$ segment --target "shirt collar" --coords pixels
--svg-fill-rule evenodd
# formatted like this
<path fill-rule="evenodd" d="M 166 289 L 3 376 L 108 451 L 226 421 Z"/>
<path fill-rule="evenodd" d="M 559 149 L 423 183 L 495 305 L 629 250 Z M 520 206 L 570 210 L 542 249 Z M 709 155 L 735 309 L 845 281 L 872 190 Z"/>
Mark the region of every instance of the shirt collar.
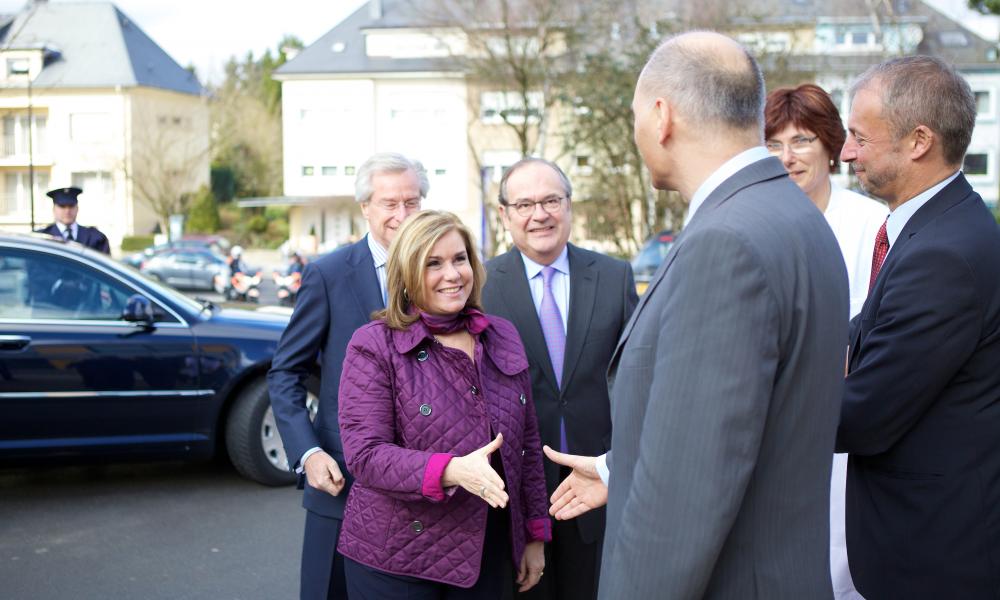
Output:
<path fill-rule="evenodd" d="M 520 253 L 525 266 L 526 276 L 529 281 L 538 275 L 545 266 L 551 266 L 559 272 L 565 275 L 569 275 L 568 250 L 568 246 L 564 246 L 563 250 L 551 265 L 543 265 L 538 263 L 527 257 L 524 253 Z"/>
<path fill-rule="evenodd" d="M 886 231 L 890 248 L 894 246 L 905 225 L 918 210 L 959 175 L 962 171 L 956 171 L 954 174 L 902 204 L 889 214 L 886 224 Z"/>
<path fill-rule="evenodd" d="M 771 157 L 764 146 L 755 146 L 736 155 L 724 163 L 703 182 L 692 196 L 684 222 L 684 228 L 688 225 L 696 212 L 712 192 L 725 181 L 737 172 L 753 163 Z"/>
<path fill-rule="evenodd" d="M 370 252 L 371 252 L 375 268 L 379 268 L 385 265 L 387 261 L 387 250 L 380 245 L 373 237 L 370 233 L 366 234 L 366 235 Z"/>

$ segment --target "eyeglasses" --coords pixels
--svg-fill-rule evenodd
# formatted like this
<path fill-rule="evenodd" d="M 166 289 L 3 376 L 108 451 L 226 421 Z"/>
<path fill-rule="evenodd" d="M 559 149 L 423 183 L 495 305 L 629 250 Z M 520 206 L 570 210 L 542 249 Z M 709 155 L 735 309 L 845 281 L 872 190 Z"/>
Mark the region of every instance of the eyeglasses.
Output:
<path fill-rule="evenodd" d="M 527 218 L 534 214 L 536 205 L 540 205 L 545 212 L 551 214 L 555 213 L 560 209 L 562 202 L 567 198 L 559 196 L 551 196 L 538 201 L 530 201 L 524 200 L 511 204 L 505 205 L 513 208 L 519 216 Z"/>
<path fill-rule="evenodd" d="M 380 200 L 372 202 L 381 209 L 390 212 L 396 212 L 401 204 L 407 211 L 418 210 L 420 209 L 422 198 L 412 198 L 403 201 L 393 200 Z"/>
<path fill-rule="evenodd" d="M 808 137 L 799 135 L 792 138 L 788 144 L 790 151 L 794 154 L 799 155 L 808 154 L 814 150 L 812 143 L 818 139 L 818 136 Z M 784 150 L 784 144 L 773 140 L 767 142 L 765 145 L 769 153 L 776 156 L 783 154 Z"/>

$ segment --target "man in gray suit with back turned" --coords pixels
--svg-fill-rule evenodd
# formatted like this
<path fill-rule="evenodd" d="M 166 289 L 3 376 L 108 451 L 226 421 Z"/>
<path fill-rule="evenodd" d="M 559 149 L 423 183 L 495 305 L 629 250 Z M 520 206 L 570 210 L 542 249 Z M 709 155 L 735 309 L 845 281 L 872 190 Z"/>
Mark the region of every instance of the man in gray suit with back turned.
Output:
<path fill-rule="evenodd" d="M 843 381 L 848 311 L 847 277 L 834 236 L 821 215 L 762 146 L 763 80 L 756 62 L 739 44 L 716 33 L 694 32 L 668 39 L 654 52 L 641 73 L 633 101 L 635 140 L 656 188 L 676 190 L 690 203 L 685 227 L 650 284 L 620 340 L 609 369 L 613 428 L 612 451 L 605 456 L 611 488 L 602 487 L 598 459 L 547 452 L 551 458 L 574 469 L 553 495 L 553 515 L 568 519 L 607 500 L 607 520 L 600 588 L 600 598 L 655 598 L 832 599 L 829 569 L 829 477 Z"/>

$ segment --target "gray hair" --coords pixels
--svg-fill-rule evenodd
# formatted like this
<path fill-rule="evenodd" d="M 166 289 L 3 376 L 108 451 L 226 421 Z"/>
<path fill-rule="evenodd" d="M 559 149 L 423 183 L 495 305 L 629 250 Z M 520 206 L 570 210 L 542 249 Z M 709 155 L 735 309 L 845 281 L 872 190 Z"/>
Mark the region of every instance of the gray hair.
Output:
<path fill-rule="evenodd" d="M 759 129 L 762 133 L 765 90 L 763 75 L 758 64 L 745 47 L 740 46 L 745 62 L 734 67 L 725 54 L 720 54 L 713 49 L 676 42 L 678 36 L 672 36 L 660 44 L 650 57 L 643 69 L 640 78 L 642 89 L 653 95 L 669 97 L 672 103 L 687 118 L 699 125 L 710 128 L 722 125 L 739 130 Z"/>
<path fill-rule="evenodd" d="M 877 85 L 881 98 L 883 118 L 887 121 L 894 140 L 898 141 L 919 126 L 924 125 L 940 136 L 945 161 L 950 165 L 961 164 L 970 143 L 976 117 L 975 98 L 968 83 L 951 65 L 940 59 L 928 56 L 910 56 L 889 60 L 871 67 L 851 87 L 852 102 L 857 92 Z"/>
<path fill-rule="evenodd" d="M 376 153 L 366 160 L 358 169 L 355 182 L 355 198 L 357 202 L 362 203 L 369 201 L 374 191 L 372 181 L 374 175 L 384 173 L 397 173 L 412 170 L 418 177 L 421 198 L 425 198 L 429 189 L 429 183 L 426 171 L 421 162 L 416 160 L 412 160 L 399 153 Z"/>
<path fill-rule="evenodd" d="M 500 204 L 505 206 L 508 204 L 507 187 L 507 183 L 510 176 L 519 169 L 529 164 L 540 164 L 545 165 L 552 169 L 558 176 L 564 189 L 564 192 L 567 199 L 572 199 L 572 187 L 568 178 L 560 167 L 556 163 L 540 158 L 532 157 L 522 158 L 522 159 L 510 166 L 502 176 L 499 188 L 499 200 Z"/>

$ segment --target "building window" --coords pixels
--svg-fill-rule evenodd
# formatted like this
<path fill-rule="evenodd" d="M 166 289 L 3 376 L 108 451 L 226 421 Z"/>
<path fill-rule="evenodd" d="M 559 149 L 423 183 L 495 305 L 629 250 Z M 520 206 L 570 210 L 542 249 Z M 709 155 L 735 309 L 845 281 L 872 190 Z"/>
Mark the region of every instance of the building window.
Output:
<path fill-rule="evenodd" d="M 29 121 L 27 114 L 4 116 L 2 120 L 2 137 L 0 143 L 0 156 L 4 157 L 19 156 L 27 157 L 29 153 L 29 141 L 28 137 Z M 36 114 L 32 116 L 34 133 L 30 151 L 36 155 L 45 154 L 47 149 L 47 117 Z"/>
<path fill-rule="evenodd" d="M 344 169 L 344 174 L 348 176 L 352 176 L 355 175 L 356 170 L 354 166 L 345 166 Z"/>
<path fill-rule="evenodd" d="M 437 168 L 439 169 L 435 169 L 434 174 L 437 176 L 444 176 L 446 173 L 446 169 L 442 168 Z"/>
<path fill-rule="evenodd" d="M 31 196 L 29 182 L 32 177 L 27 169 L 3 172 L 3 186 L 0 190 L 0 215 L 27 215 L 30 211 L 30 200 Z M 34 197 L 36 201 L 44 197 L 45 192 L 49 189 L 49 174 L 44 171 L 36 170 L 33 175 L 34 183 Z"/>
<path fill-rule="evenodd" d="M 970 153 L 965 156 L 963 167 L 963 171 L 966 175 L 973 176 L 989 176 L 989 158 L 987 153 L 983 152 L 981 153 Z"/>
<path fill-rule="evenodd" d="M 302 176 L 313 176 L 314 174 L 314 167 L 312 166 L 302 166 L 301 169 Z"/>
<path fill-rule="evenodd" d="M 485 92 L 481 95 L 480 110 L 480 118 L 484 123 L 495 124 L 509 123 L 513 124 L 523 123 L 526 116 L 530 122 L 538 122 L 543 104 L 543 95 L 539 92 L 531 92 L 527 94 L 528 105 L 525 109 L 524 97 L 520 94 L 512 92 Z"/>
<path fill-rule="evenodd" d="M 111 117 L 109 113 L 75 113 L 70 115 L 70 137 L 74 142 L 95 143 L 111 141 Z"/>
<path fill-rule="evenodd" d="M 83 190 L 83 200 L 102 198 L 112 193 L 113 189 L 113 183 L 110 172 L 102 171 L 89 171 L 87 172 L 75 172 L 71 174 L 71 179 L 72 185 Z"/>
<path fill-rule="evenodd" d="M 977 115 L 977 119 L 992 118 L 995 116 L 995 112 L 993 100 L 993 95 L 990 90 L 976 90 L 974 93 Z"/>
<path fill-rule="evenodd" d="M 333 176 L 337 175 L 337 166 L 323 166 L 321 169 L 321 174 L 324 176 Z"/>
<path fill-rule="evenodd" d="M 875 32 L 869 25 L 855 25 L 838 29 L 835 35 L 836 46 L 841 49 L 846 50 L 857 50 L 873 48 L 877 47 Z"/>

